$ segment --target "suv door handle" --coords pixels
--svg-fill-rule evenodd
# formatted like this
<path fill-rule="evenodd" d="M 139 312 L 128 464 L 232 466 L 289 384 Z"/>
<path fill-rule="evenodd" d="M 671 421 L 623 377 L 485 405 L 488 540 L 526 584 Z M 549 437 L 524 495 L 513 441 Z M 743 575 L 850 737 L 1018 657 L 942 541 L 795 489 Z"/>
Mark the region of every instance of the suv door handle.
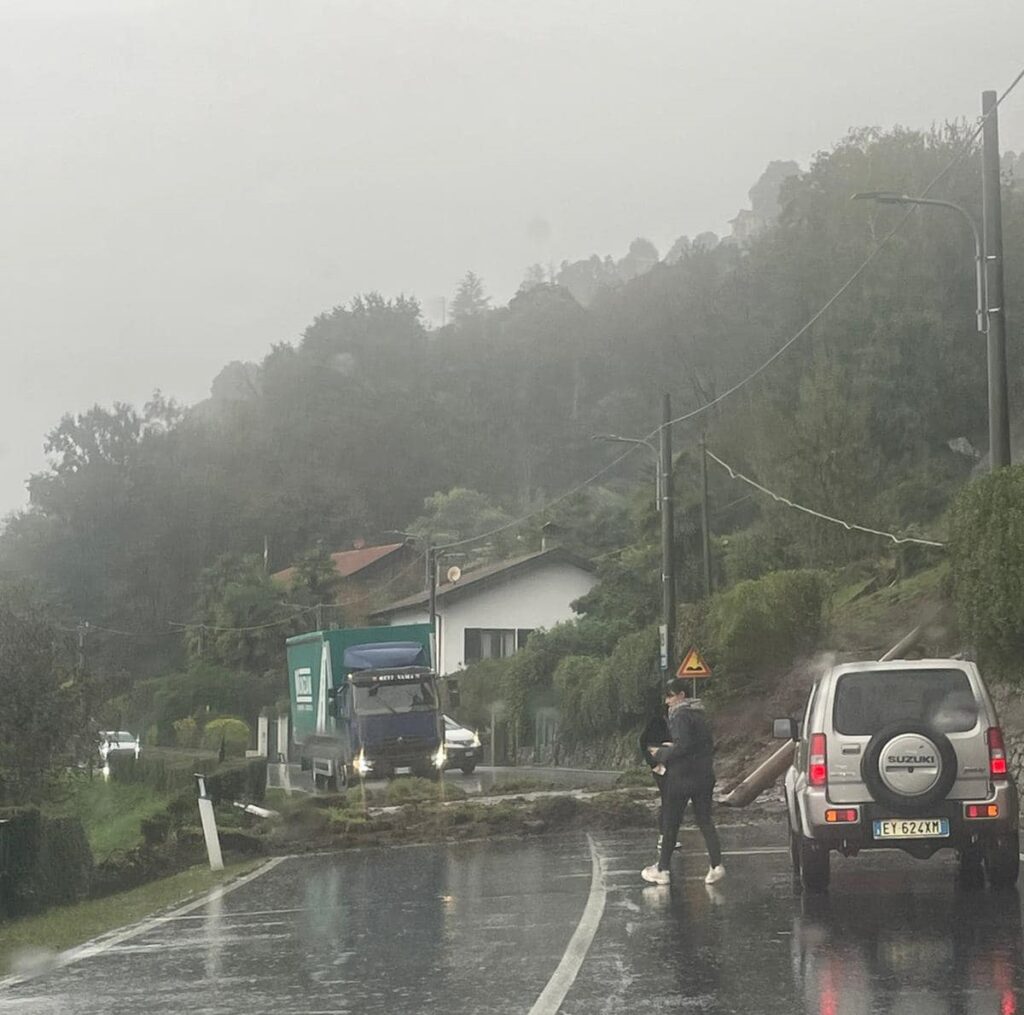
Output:
<path fill-rule="evenodd" d="M 861 753 L 861 744 L 843 744 L 841 748 L 842 755 L 857 755 Z"/>

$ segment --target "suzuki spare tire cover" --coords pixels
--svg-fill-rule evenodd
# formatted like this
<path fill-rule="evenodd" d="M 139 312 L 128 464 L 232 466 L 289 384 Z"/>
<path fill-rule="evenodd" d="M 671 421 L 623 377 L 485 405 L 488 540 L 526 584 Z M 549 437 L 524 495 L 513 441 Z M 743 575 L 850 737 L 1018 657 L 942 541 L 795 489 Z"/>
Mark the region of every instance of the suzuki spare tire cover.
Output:
<path fill-rule="evenodd" d="M 916 722 L 897 722 L 884 727 L 873 736 L 866 749 L 861 766 L 863 779 L 873 798 L 879 803 L 896 811 L 919 812 L 945 798 L 956 779 L 958 762 L 954 749 L 947 736 L 932 728 Z"/>

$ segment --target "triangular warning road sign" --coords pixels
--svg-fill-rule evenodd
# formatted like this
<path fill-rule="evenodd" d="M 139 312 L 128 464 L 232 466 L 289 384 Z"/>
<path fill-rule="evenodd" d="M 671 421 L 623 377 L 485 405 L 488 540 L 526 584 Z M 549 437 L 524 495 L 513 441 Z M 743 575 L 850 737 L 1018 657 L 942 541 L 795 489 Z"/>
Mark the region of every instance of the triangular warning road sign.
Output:
<path fill-rule="evenodd" d="M 688 678 L 711 677 L 711 670 L 695 647 L 691 647 L 677 670 L 677 676 Z"/>

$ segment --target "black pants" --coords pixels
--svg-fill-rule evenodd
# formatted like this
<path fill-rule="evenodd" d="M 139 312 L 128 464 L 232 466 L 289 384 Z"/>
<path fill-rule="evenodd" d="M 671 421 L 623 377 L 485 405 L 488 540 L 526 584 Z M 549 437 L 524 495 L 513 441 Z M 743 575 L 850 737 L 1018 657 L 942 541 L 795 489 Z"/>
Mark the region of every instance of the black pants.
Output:
<path fill-rule="evenodd" d="M 662 814 L 661 825 L 662 841 L 658 866 L 662 870 L 668 870 L 682 820 L 688 803 L 692 800 L 696 822 L 703 835 L 711 866 L 720 865 L 722 857 L 720 841 L 712 817 L 712 796 L 714 783 L 704 781 L 696 784 L 669 768 L 662 785 Z"/>

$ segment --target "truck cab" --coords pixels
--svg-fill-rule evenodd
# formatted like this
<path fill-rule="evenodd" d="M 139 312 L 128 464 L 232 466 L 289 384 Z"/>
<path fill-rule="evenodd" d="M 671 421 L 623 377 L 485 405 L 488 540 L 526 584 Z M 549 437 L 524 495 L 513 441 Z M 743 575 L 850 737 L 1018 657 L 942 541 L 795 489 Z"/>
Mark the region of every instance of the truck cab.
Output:
<path fill-rule="evenodd" d="M 388 778 L 403 771 L 434 778 L 446 767 L 440 686 L 430 660 L 429 624 L 313 632 L 288 639 L 287 648 L 292 715 L 292 734 L 303 769 L 311 771 L 317 789 L 341 789 L 355 778 Z"/>

